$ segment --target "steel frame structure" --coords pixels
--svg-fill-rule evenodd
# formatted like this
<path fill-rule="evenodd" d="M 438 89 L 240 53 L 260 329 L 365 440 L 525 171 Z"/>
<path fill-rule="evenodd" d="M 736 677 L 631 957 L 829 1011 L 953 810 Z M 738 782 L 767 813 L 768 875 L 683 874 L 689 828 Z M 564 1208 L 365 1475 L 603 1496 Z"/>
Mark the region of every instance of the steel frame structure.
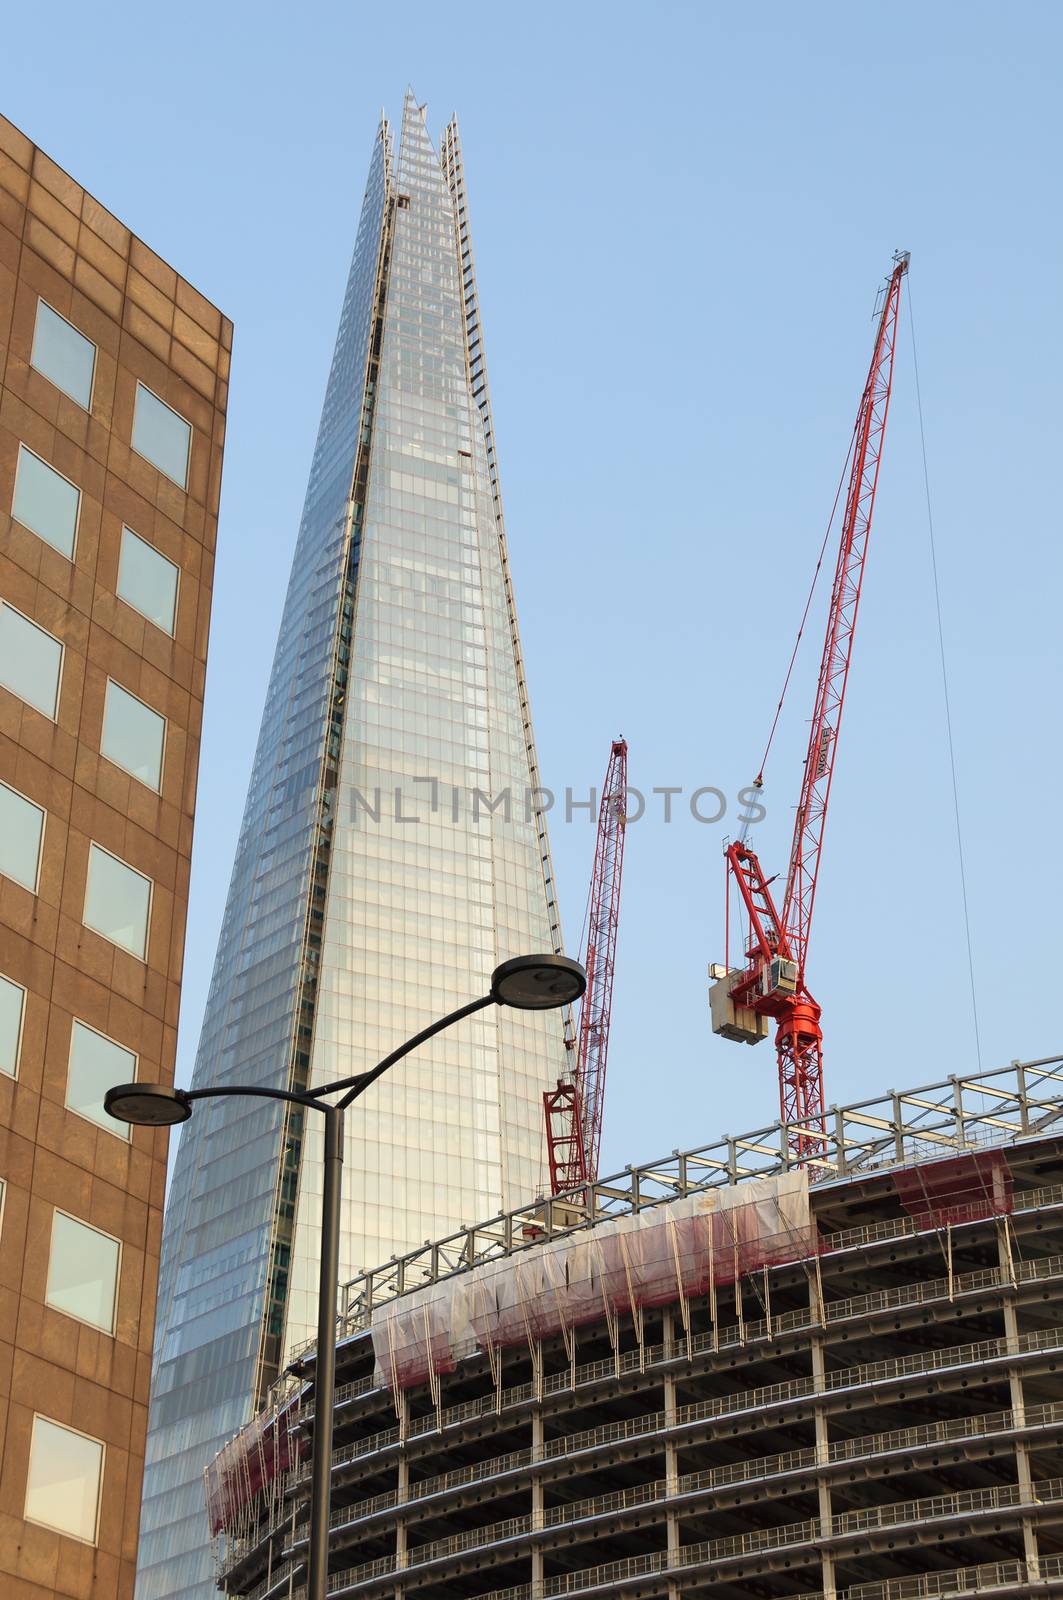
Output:
<path fill-rule="evenodd" d="M 802 1160 L 794 1151 L 803 1148 L 814 1129 L 808 1122 L 793 1124 L 783 1121 L 661 1158 L 557 1196 L 547 1196 L 423 1246 L 341 1285 L 338 1336 L 343 1337 L 366 1328 L 375 1309 L 416 1288 L 480 1263 L 516 1253 L 551 1238 L 697 1191 L 768 1176 L 804 1164 L 813 1165 L 821 1176 L 816 1188 L 865 1170 L 918 1163 L 936 1156 L 1029 1138 L 1063 1125 L 1063 1056 L 1053 1056 L 943 1080 L 901 1092 L 893 1091 L 827 1111 L 820 1153 Z"/>
<path fill-rule="evenodd" d="M 737 1278 L 735 1289 L 614 1315 L 551 1334 L 528 1324 L 526 1342 L 485 1347 L 391 1391 L 362 1322 L 339 1343 L 330 1593 L 358 1600 L 441 1600 L 458 1592 L 489 1600 L 630 1596 L 628 1600 L 735 1600 L 756 1591 L 773 1600 L 914 1600 L 918 1597 L 1063 1592 L 1063 1322 L 1063 1057 L 896 1093 L 833 1112 L 842 1142 L 830 1178 L 811 1190 L 816 1245 Z M 249 1600 L 299 1600 L 308 1533 L 306 1452 L 295 1449 L 275 1484 L 234 1504 L 216 1543 L 220 1584 Z M 792 1165 L 788 1142 L 749 1135 L 599 1184 L 636 1210 L 690 1191 Z M 262 1422 L 308 1442 L 317 1426 L 315 1395 L 304 1375 Z M 513 1250 L 535 1250 L 567 1207 L 544 1201 L 540 1230 L 515 1224 Z M 994 1177 L 967 1206 L 957 1205 L 974 1170 Z M 460 1274 L 470 1259 L 438 1268 Z"/>

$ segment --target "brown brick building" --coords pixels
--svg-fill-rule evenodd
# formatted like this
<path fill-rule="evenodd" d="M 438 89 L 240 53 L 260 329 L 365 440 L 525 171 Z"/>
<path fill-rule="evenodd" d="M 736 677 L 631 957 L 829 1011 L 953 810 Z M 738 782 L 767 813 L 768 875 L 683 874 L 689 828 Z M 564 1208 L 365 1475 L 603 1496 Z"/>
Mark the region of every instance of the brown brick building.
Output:
<path fill-rule="evenodd" d="M 0 117 L 0 1456 L 0 1590 L 7 1600 L 44 1600 L 44 1596 L 131 1597 L 133 1590 L 166 1157 L 166 1133 L 112 1123 L 101 1106 L 105 1087 L 133 1076 L 173 1080 L 232 324 L 9 123 Z"/>

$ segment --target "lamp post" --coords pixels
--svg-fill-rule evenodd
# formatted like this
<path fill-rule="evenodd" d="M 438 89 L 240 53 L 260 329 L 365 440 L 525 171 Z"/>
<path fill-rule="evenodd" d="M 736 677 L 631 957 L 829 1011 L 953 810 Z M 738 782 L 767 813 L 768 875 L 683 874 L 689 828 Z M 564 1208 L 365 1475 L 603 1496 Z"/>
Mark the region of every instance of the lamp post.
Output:
<path fill-rule="evenodd" d="M 169 1126 L 188 1120 L 196 1100 L 242 1096 L 288 1101 L 320 1111 L 325 1117 L 321 1242 L 308 1571 L 307 1600 L 326 1600 L 334 1397 L 344 1110 L 389 1068 L 421 1044 L 462 1019 L 493 1004 L 531 1011 L 558 1009 L 579 999 L 586 987 L 586 974 L 578 962 L 558 955 L 519 956 L 503 963 L 493 973 L 489 993 L 437 1020 L 401 1045 L 369 1071 L 302 1092 L 246 1086 L 182 1090 L 156 1083 L 129 1083 L 110 1088 L 103 1099 L 107 1113 L 134 1126 Z M 340 1094 L 338 1101 L 324 1098 Z"/>

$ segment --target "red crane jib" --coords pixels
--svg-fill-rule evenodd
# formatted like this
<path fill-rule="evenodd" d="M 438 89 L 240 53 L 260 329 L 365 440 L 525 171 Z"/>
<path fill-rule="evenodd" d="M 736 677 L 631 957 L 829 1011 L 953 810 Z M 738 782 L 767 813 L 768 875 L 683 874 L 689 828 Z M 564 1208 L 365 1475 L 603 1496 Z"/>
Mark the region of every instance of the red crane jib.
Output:
<path fill-rule="evenodd" d="M 559 1079 L 556 1088 L 543 1095 L 552 1194 L 558 1194 L 597 1178 L 600 1149 L 627 809 L 627 743 L 621 738 L 613 741 L 601 800 L 588 916 L 585 961 L 587 984 L 579 1015 L 575 1068 L 570 1078 Z"/>
<path fill-rule="evenodd" d="M 908 254 L 897 254 L 884 294 L 869 371 L 857 415 L 839 547 L 781 912 L 777 909 L 757 855 L 742 843 L 727 846 L 727 871 L 735 883 L 750 926 L 745 968 L 729 987 L 730 998 L 737 1005 L 776 1020 L 781 1117 L 790 1130 L 790 1152 L 796 1161 L 813 1160 L 825 1145 L 821 1010 L 806 986 L 806 964 L 827 813 L 865 565 L 891 388 L 901 284 L 908 267 Z"/>

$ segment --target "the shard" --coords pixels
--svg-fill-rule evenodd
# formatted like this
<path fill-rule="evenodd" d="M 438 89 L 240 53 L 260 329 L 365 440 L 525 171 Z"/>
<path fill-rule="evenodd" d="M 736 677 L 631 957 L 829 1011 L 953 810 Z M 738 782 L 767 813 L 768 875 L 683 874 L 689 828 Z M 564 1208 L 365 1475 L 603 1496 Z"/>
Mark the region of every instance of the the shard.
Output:
<path fill-rule="evenodd" d="M 199 1046 L 194 1086 L 305 1087 L 362 1071 L 438 1016 L 485 991 L 494 966 L 518 952 L 560 949 L 560 935 L 508 563 L 457 126 L 452 121 L 434 148 L 421 107 L 407 94 L 397 156 L 386 120 L 376 138 Z M 138 1585 L 140 1600 L 214 1595 L 201 1474 L 216 1450 L 250 1417 L 291 1352 L 315 1331 L 321 1130 L 276 1101 L 206 1100 L 183 1130 L 165 1223 Z M 423 1047 L 377 1084 L 347 1117 L 341 1280 L 456 1227 L 531 1199 L 543 1186 L 542 1092 L 565 1070 L 561 1016 L 488 1009 Z"/>

